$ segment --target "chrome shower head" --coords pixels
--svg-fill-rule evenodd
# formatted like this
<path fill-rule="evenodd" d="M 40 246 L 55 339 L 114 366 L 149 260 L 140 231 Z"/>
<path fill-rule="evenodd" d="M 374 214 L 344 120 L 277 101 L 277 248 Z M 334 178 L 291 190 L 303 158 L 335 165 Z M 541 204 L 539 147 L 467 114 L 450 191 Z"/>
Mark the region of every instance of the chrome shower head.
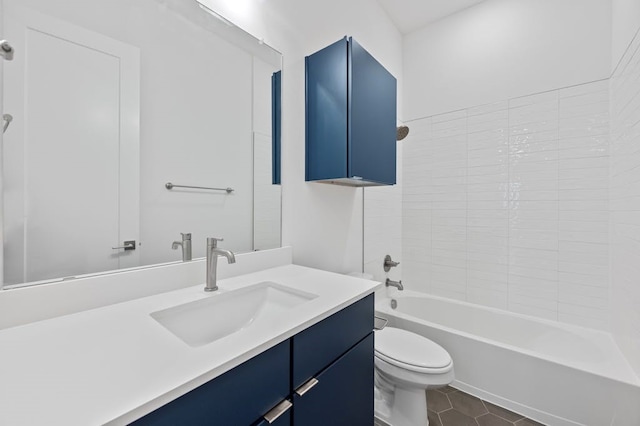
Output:
<path fill-rule="evenodd" d="M 409 127 L 404 125 L 397 127 L 397 136 L 396 134 L 397 141 L 400 141 L 404 139 L 408 135 L 409 131 Z"/>

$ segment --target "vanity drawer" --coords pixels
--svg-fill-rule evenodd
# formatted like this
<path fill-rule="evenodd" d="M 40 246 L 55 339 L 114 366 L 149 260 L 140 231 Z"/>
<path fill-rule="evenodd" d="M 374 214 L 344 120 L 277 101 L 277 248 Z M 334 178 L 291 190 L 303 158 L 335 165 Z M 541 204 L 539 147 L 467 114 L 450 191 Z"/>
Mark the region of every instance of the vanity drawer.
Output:
<path fill-rule="evenodd" d="M 371 294 L 294 336 L 292 340 L 292 356 L 293 360 L 292 377 L 293 390 L 297 388 L 337 359 L 366 336 L 373 331 L 374 309 L 374 295 Z"/>
<path fill-rule="evenodd" d="M 374 407 L 374 336 L 371 331 L 368 336 L 353 347 L 315 377 L 316 383 L 305 391 L 293 394 L 293 424 L 306 426 L 345 425 L 373 425 Z"/>
<path fill-rule="evenodd" d="M 134 422 L 133 425 L 198 425 L 202 424 L 237 425 L 255 425 L 263 415 L 290 395 L 290 339 L 289 339 L 201 386 Z M 289 423 L 289 412 L 279 419 L 278 424 L 285 425 Z"/>

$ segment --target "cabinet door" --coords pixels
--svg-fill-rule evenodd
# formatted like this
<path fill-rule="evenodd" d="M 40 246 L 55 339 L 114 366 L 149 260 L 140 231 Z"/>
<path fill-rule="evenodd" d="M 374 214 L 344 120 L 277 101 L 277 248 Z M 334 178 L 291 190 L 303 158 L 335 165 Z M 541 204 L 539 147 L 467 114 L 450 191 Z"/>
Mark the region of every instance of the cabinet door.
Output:
<path fill-rule="evenodd" d="M 346 177 L 347 171 L 347 40 L 343 39 L 319 51 L 305 59 L 306 71 L 306 181 L 340 178 Z"/>
<path fill-rule="evenodd" d="M 317 383 L 301 395 L 294 393 L 293 418 L 293 424 L 303 426 L 324 426 L 329 425 L 336 426 L 373 425 L 374 405 L 373 393 L 374 381 L 374 336 L 371 332 L 368 336 L 332 364 L 316 377 Z"/>
<path fill-rule="evenodd" d="M 252 425 L 257 423 L 265 413 L 289 396 L 290 384 L 290 340 L 287 340 L 203 385 L 182 396 L 133 423 L 135 425 L 206 425 L 210 424 L 223 425 Z M 289 422 L 289 414 L 278 418 L 278 425 L 286 426 Z"/>
<path fill-rule="evenodd" d="M 346 352 L 354 345 L 366 336 L 373 330 L 374 308 L 374 294 L 371 294 L 294 336 L 292 340 L 293 365 L 292 372 L 292 388 L 296 389 L 308 380 L 313 377 Z"/>
<path fill-rule="evenodd" d="M 396 90 L 396 79 L 360 45 L 350 37 L 349 43 L 350 54 L 349 133 L 349 178 L 358 177 L 364 180 L 385 184 L 396 184 Z"/>

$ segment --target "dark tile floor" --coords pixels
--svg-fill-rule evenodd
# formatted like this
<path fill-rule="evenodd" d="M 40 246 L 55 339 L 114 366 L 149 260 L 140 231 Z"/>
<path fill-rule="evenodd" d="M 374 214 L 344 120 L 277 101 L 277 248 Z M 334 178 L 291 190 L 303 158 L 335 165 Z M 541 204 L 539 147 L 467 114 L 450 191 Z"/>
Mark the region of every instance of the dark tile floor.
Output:
<path fill-rule="evenodd" d="M 429 426 L 544 426 L 542 424 L 473 396 L 449 386 L 443 388 L 427 390 Z M 385 424 L 376 419 L 375 426 L 385 426 Z"/>

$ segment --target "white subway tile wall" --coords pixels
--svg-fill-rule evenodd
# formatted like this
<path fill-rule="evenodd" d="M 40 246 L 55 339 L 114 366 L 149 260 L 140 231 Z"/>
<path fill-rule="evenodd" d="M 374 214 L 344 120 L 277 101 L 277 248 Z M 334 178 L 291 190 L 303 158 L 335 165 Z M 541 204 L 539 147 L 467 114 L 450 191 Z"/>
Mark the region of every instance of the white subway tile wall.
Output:
<path fill-rule="evenodd" d="M 565 322 L 605 329 L 609 328 L 610 314 L 608 297 L 609 285 L 609 244 L 608 211 L 609 195 L 608 180 L 610 129 L 609 80 L 560 90 L 559 95 L 559 252 L 559 271 L 558 320 Z"/>
<path fill-rule="evenodd" d="M 609 330 L 608 230 L 609 96 L 608 81 L 600 81 L 422 119 L 409 123 L 412 132 L 403 146 L 402 235 L 403 278 L 407 288 L 544 318 Z"/>
<path fill-rule="evenodd" d="M 442 182 L 442 178 L 434 178 L 431 171 L 431 167 L 423 163 L 430 160 L 431 146 L 427 143 L 431 138 L 431 118 L 412 122 L 410 128 L 410 133 L 403 143 L 403 163 L 402 174 L 403 178 L 402 193 L 402 209 L 401 213 L 402 231 L 401 245 L 403 264 L 403 278 L 411 277 L 411 289 L 427 293 L 430 291 L 431 239 L 432 216 L 427 191 L 430 185 L 436 185 Z M 406 176 L 409 180 L 405 181 Z"/>
<path fill-rule="evenodd" d="M 431 293 L 449 298 L 465 300 L 467 273 L 466 265 L 467 259 L 466 247 L 467 233 L 466 225 L 467 215 L 466 207 L 467 201 L 467 155 L 466 112 L 455 112 L 432 117 L 431 125 L 431 137 L 428 143 L 431 149 L 428 165 L 431 169 L 433 177 L 440 181 L 426 186 L 424 190 L 431 208 Z"/>
<path fill-rule="evenodd" d="M 507 191 L 508 185 L 508 116 L 507 101 L 495 104 L 467 110 L 467 195 L 467 240 L 466 244 L 467 258 L 467 301 L 505 309 L 508 305 L 508 235 L 509 219 Z"/>
<path fill-rule="evenodd" d="M 558 316 L 558 277 L 559 217 L 558 174 L 559 165 L 558 148 L 559 142 L 558 91 L 544 93 L 510 100 L 508 112 L 509 158 L 509 261 L 508 310 L 556 320 Z"/>
<path fill-rule="evenodd" d="M 640 375 L 640 286 L 638 282 L 640 275 L 640 79 L 640 35 L 636 36 L 618 65 L 611 80 L 612 118 L 610 173 L 610 189 L 611 271 L 611 280 L 612 330 L 620 347 L 636 372 Z"/>

